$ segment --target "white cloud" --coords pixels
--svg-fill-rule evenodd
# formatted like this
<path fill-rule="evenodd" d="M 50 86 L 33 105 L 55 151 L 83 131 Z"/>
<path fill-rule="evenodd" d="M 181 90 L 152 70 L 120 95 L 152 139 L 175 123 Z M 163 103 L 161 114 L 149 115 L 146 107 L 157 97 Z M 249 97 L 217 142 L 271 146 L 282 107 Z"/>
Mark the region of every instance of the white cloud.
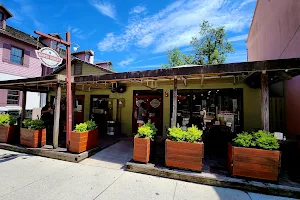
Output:
<path fill-rule="evenodd" d="M 130 14 L 138 14 L 143 12 L 146 11 L 146 7 L 144 6 L 137 6 L 133 8 L 132 9 L 129 13 Z"/>
<path fill-rule="evenodd" d="M 127 59 L 122 61 L 117 64 L 122 67 L 125 66 L 129 65 L 130 64 L 135 61 L 135 58 L 129 58 Z"/>
<path fill-rule="evenodd" d="M 248 36 L 248 34 L 242 34 L 244 35 L 240 35 L 229 38 L 228 41 L 233 42 L 242 41 L 246 41 L 246 40 Z"/>
<path fill-rule="evenodd" d="M 240 9 L 251 3 L 256 2 L 258 1 L 256 0 L 244 0 L 240 5 L 239 9 Z"/>
<path fill-rule="evenodd" d="M 106 1 L 102 0 L 103 1 L 93 0 L 91 3 L 99 12 L 106 16 L 110 17 L 112 19 L 116 20 L 116 13 L 115 6 Z"/>
<path fill-rule="evenodd" d="M 238 33 L 243 31 L 245 28 L 250 26 L 253 12 L 252 10 L 239 10 L 240 4 L 236 4 L 236 0 L 178 0 L 163 9 L 159 12 L 152 15 L 149 15 L 141 18 L 131 17 L 123 30 L 119 33 L 109 33 L 103 40 L 99 42 L 98 47 L 100 51 L 122 51 L 131 47 L 140 48 L 151 48 L 153 52 L 158 53 L 167 51 L 175 47 L 179 48 L 188 46 L 192 37 L 197 36 L 199 31 L 199 25 L 203 20 L 207 20 L 215 26 L 225 26 L 226 31 Z"/>

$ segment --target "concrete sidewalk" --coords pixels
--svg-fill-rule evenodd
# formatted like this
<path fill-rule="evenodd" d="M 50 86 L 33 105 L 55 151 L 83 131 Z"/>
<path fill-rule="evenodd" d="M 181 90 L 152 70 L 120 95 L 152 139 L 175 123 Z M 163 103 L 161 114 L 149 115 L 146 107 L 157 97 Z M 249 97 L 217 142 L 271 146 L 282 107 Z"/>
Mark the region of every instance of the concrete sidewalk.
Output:
<path fill-rule="evenodd" d="M 100 162 L 86 161 L 82 163 L 73 163 L 36 156 L 27 155 L 4 150 L 0 150 L 0 199 L 20 199 L 24 200 L 47 199 L 73 199 L 113 199 L 135 199 L 139 200 L 148 199 L 158 199 L 167 200 L 176 199 L 180 200 L 184 199 L 211 200 L 272 200 L 287 200 L 288 198 L 269 196 L 252 193 L 247 193 L 243 191 L 197 184 L 134 173 L 124 171 L 122 167 L 130 156 L 128 151 L 126 155 L 118 155 L 117 159 L 113 159 L 112 164 L 109 164 L 109 156 L 104 155 L 103 151 L 95 155 L 94 159 Z M 121 142 L 106 149 L 111 155 L 120 153 L 127 142 Z"/>

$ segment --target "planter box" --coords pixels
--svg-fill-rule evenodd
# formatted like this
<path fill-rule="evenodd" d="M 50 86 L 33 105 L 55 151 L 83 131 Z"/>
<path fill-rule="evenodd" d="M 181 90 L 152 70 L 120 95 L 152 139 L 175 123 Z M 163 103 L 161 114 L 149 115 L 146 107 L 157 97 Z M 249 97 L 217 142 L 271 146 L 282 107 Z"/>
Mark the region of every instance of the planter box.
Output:
<path fill-rule="evenodd" d="M 278 177 L 280 164 L 280 151 L 272 150 L 266 150 L 250 148 L 235 147 L 228 143 L 228 170 L 232 175 L 237 176 L 273 181 L 278 181 Z"/>
<path fill-rule="evenodd" d="M 42 147 L 42 146 L 46 145 L 46 129 L 35 130 L 31 130 L 23 128 L 21 128 L 20 135 L 20 144 L 26 146 L 34 148 Z"/>
<path fill-rule="evenodd" d="M 96 130 L 84 132 L 71 132 L 70 140 L 69 151 L 75 153 L 80 153 L 94 148 L 98 146 L 98 129 L 96 129 Z"/>
<path fill-rule="evenodd" d="M 175 142 L 170 140 L 166 140 L 166 147 L 165 156 L 166 166 L 171 167 L 173 167 L 183 169 L 187 169 L 195 171 L 202 171 L 203 165 L 204 150 L 204 146 L 203 142 L 197 143 L 179 142 Z"/>
<path fill-rule="evenodd" d="M 151 140 L 148 138 L 134 138 L 134 145 L 133 160 L 138 162 L 147 163 L 149 162 L 151 153 Z"/>
<path fill-rule="evenodd" d="M 19 139 L 19 135 L 20 131 L 18 126 L 0 126 L 0 142 L 5 143 L 17 143 Z"/>

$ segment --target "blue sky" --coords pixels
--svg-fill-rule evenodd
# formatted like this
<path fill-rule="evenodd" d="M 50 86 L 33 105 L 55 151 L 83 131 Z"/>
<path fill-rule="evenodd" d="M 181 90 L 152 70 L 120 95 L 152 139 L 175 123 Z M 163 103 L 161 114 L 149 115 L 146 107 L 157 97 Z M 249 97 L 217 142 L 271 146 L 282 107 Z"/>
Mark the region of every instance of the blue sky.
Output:
<path fill-rule="evenodd" d="M 225 26 L 229 39 L 232 43 L 235 50 L 234 54 L 228 56 L 227 62 L 239 62 L 247 60 L 246 45 L 245 43 L 255 8 L 256 0 L 137 0 L 30 0 L 3 0 L 2 2 L 15 16 L 7 21 L 8 24 L 25 32 L 34 35 L 33 30 L 39 30 L 48 33 L 61 33 L 63 36 L 66 30 L 70 30 L 72 42 L 78 43 L 80 46 L 79 50 L 85 50 L 90 49 L 95 51 L 95 61 L 112 61 L 114 69 L 118 71 L 127 71 L 142 70 L 160 68 L 161 64 L 167 63 L 166 51 L 176 47 L 180 48 L 184 52 L 188 54 L 191 50 L 189 43 L 192 37 L 197 36 L 199 30 L 199 26 L 203 20 L 207 20 L 216 26 Z"/>

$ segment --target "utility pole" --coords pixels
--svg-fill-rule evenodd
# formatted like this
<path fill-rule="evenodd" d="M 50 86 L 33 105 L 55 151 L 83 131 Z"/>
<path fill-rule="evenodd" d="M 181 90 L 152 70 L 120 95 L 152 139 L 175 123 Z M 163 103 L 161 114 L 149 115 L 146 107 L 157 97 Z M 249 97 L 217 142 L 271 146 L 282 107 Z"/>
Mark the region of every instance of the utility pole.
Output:
<path fill-rule="evenodd" d="M 67 97 L 66 100 L 67 105 L 66 120 L 66 145 L 67 149 L 69 149 L 70 133 L 71 135 L 72 127 L 72 110 L 73 104 L 71 87 L 72 83 L 71 72 L 71 49 L 70 51 L 71 45 L 70 33 L 68 30 L 66 33 L 66 41 L 57 38 L 44 33 L 38 31 L 34 31 L 34 33 L 43 37 L 57 42 L 66 46 L 66 69 L 67 75 L 66 80 L 67 84 L 66 93 Z"/>

